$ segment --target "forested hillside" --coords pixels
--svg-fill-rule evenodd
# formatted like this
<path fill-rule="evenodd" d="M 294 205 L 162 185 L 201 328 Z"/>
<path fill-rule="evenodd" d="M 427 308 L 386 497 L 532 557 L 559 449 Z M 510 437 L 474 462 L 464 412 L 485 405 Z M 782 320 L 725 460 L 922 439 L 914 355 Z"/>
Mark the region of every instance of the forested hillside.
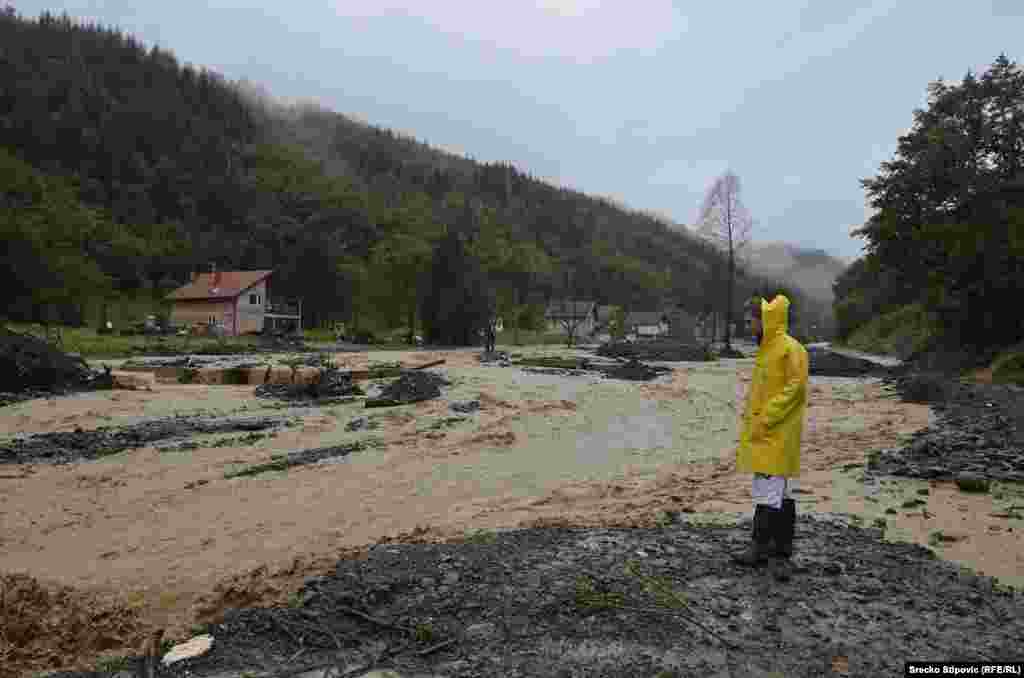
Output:
<path fill-rule="evenodd" d="M 509 322 L 529 322 L 546 299 L 563 294 L 644 310 L 675 302 L 697 314 L 719 303 L 721 255 L 708 244 L 649 215 L 541 182 L 510 166 L 480 163 L 437 151 L 417 141 L 313 107 L 280 107 L 252 86 L 229 82 L 207 70 L 181 64 L 169 50 L 144 46 L 115 28 L 77 24 L 65 17 L 22 18 L 11 9 L 0 13 L 0 178 L 3 200 L 0 227 L 10 247 L 2 267 L 4 308 L 13 319 L 94 322 L 93 308 L 132 293 L 158 297 L 212 261 L 225 268 L 277 269 L 273 294 L 302 297 L 306 326 L 341 318 L 378 327 L 424 327 L 440 340 L 439 315 L 455 303 L 431 285 L 443 285 L 464 303 L 480 306 L 465 321 L 473 324 L 498 311 Z M 740 290 L 751 290 L 764 280 L 741 280 Z M 442 273 L 435 268 L 455 263 L 459 269 Z"/>
<path fill-rule="evenodd" d="M 836 314 L 840 335 L 846 336 L 883 314 L 904 314 L 904 308 L 922 309 L 937 330 L 936 343 L 977 347 L 1008 346 L 1024 337 L 1024 316 L 1015 310 L 1020 290 L 1024 288 L 1024 70 L 1002 55 L 981 76 L 970 73 L 959 83 L 932 82 L 926 109 L 915 111 L 912 130 L 900 137 L 895 157 L 882 165 L 878 175 L 863 182 L 872 206 L 878 211 L 859 231 L 867 240 L 868 252 L 835 281 Z"/>

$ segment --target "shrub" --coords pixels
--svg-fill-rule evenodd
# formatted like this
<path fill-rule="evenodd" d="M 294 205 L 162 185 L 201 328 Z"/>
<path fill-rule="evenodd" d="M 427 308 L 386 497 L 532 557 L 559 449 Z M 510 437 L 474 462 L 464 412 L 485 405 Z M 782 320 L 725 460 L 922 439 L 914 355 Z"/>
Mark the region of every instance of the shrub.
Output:
<path fill-rule="evenodd" d="M 1024 385 L 1024 352 L 1009 352 L 1004 354 L 993 363 L 993 381 L 1001 383 L 1012 383 L 1020 385 Z"/>

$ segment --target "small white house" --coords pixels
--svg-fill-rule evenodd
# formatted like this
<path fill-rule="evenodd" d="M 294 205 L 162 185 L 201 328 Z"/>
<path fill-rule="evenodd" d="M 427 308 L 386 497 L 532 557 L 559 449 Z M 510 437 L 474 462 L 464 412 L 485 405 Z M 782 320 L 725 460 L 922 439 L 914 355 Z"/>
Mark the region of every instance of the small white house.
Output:
<path fill-rule="evenodd" d="M 659 311 L 641 311 L 629 313 L 626 317 L 625 322 L 626 336 L 634 339 L 655 338 L 667 335 L 669 331 L 668 319 L 664 313 Z"/>

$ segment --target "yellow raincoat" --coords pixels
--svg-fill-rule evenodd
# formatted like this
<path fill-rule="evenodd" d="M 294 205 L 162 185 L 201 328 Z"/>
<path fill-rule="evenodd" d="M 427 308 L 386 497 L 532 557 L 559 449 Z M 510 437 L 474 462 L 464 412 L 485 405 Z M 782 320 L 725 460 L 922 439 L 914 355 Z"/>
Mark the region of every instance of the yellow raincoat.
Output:
<path fill-rule="evenodd" d="M 761 301 L 763 332 L 763 339 L 759 348 L 743 417 L 740 444 L 737 450 L 737 471 L 789 477 L 798 476 L 800 465 L 800 446 L 807 400 L 808 358 L 806 349 L 796 340 L 788 335 L 788 309 L 791 303 L 784 295 L 778 295 L 771 302 Z"/>

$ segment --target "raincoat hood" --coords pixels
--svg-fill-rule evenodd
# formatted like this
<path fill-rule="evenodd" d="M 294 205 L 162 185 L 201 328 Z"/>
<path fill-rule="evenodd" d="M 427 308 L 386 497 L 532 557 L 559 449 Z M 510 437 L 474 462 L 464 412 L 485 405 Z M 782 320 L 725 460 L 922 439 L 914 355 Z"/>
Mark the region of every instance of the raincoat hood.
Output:
<path fill-rule="evenodd" d="M 788 311 L 791 303 L 786 296 L 779 294 L 770 302 L 761 300 L 761 307 L 764 344 L 778 337 L 788 333 Z"/>

